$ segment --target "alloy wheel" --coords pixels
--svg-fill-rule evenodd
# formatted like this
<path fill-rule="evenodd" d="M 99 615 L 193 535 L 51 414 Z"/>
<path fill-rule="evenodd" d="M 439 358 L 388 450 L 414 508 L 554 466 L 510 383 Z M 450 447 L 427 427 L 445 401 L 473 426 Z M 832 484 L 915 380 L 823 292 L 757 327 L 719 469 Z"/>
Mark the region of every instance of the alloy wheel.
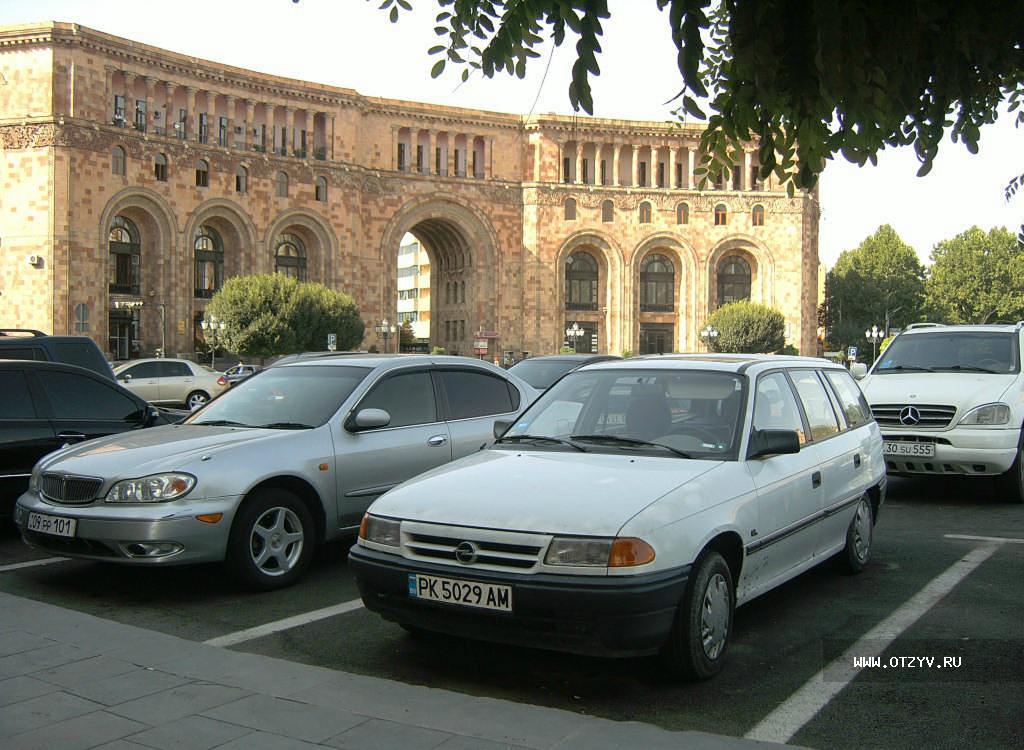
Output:
<path fill-rule="evenodd" d="M 253 564 L 262 574 L 273 577 L 284 575 L 294 568 L 301 556 L 304 543 L 304 531 L 298 516 L 291 509 L 278 506 L 265 510 L 252 527 L 250 538 L 250 553 Z"/>

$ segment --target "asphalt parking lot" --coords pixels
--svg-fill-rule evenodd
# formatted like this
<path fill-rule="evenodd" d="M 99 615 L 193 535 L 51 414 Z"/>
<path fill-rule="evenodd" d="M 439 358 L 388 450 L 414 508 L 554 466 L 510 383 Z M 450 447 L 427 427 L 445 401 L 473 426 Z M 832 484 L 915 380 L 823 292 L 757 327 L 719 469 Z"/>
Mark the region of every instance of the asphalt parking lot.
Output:
<path fill-rule="evenodd" d="M 8 531 L 0 541 L 0 590 L 136 626 L 232 648 L 350 672 L 662 726 L 765 739 L 789 737 L 794 744 L 820 748 L 899 748 L 1024 747 L 1024 506 L 1006 504 L 986 482 L 894 479 L 876 533 L 873 559 L 862 576 L 843 576 L 825 564 L 738 610 L 729 661 L 723 673 L 707 684 L 674 684 L 649 660 L 605 660 L 436 637 L 419 640 L 361 608 L 340 546 L 321 556 L 307 579 L 292 589 L 266 594 L 241 594 L 219 566 L 150 571 L 59 559 L 29 549 Z M 877 656 L 879 665 L 854 668 L 853 658 Z"/>

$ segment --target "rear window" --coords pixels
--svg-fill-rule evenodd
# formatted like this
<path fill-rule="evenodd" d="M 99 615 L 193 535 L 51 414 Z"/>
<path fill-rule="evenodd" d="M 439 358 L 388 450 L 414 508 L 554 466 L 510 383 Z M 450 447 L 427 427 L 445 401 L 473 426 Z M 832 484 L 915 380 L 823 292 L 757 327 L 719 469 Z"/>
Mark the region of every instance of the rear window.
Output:
<path fill-rule="evenodd" d="M 542 390 L 546 390 L 563 375 L 576 367 L 577 363 L 573 361 L 543 360 L 525 360 L 513 366 L 509 370 L 535 388 Z"/>
<path fill-rule="evenodd" d="M 34 419 L 36 415 L 33 404 L 27 385 L 24 373 L 20 371 L 0 372 L 0 419 Z"/>
<path fill-rule="evenodd" d="M 58 342 L 53 345 L 58 361 L 78 366 L 109 377 L 111 373 L 110 365 L 92 342 L 77 341 L 73 342 Z"/>
<path fill-rule="evenodd" d="M 0 359 L 10 359 L 29 360 L 48 361 L 46 354 L 40 347 L 12 346 L 0 346 Z"/>
<path fill-rule="evenodd" d="M 506 380 L 488 373 L 453 370 L 441 370 L 440 377 L 447 395 L 450 413 L 449 418 L 455 420 L 513 412 L 517 408 L 510 391 L 514 390 Z"/>

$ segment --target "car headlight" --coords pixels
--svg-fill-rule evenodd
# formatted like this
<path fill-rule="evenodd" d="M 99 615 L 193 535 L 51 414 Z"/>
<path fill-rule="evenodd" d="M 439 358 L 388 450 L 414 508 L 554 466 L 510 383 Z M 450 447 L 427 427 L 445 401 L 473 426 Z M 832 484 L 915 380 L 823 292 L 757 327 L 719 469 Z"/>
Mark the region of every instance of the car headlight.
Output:
<path fill-rule="evenodd" d="M 368 513 L 364 515 L 358 536 L 363 540 L 383 545 L 396 547 L 400 546 L 400 535 L 401 521 L 373 516 Z"/>
<path fill-rule="evenodd" d="M 614 538 L 585 538 L 555 537 L 550 543 L 545 559 L 546 565 L 590 567 L 628 567 L 647 564 L 655 560 L 655 551 L 649 544 L 640 539 L 628 537 Z"/>
<path fill-rule="evenodd" d="M 165 473 L 134 479 L 120 481 L 111 488 L 106 497 L 106 502 L 115 503 L 153 503 L 173 501 L 185 495 L 196 485 L 196 478 L 192 475 L 181 473 Z"/>
<path fill-rule="evenodd" d="M 959 421 L 958 425 L 1005 425 L 1009 423 L 1010 417 L 1010 408 L 1007 404 L 1001 403 L 992 403 L 976 407 L 970 411 Z"/>
<path fill-rule="evenodd" d="M 37 469 L 34 469 L 30 476 L 29 488 L 29 492 L 36 494 L 38 494 L 38 487 L 39 483 L 40 473 Z"/>

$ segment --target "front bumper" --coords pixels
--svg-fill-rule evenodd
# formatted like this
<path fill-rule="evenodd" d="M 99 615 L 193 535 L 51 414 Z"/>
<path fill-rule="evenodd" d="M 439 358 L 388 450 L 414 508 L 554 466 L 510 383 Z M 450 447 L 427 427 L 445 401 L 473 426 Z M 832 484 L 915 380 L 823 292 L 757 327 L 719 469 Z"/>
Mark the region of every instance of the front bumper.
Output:
<path fill-rule="evenodd" d="M 532 575 L 501 573 L 410 561 L 402 557 L 354 546 L 349 553 L 349 562 L 366 608 L 401 624 L 483 640 L 592 655 L 621 657 L 655 654 L 666 641 L 690 574 L 690 566 L 634 576 L 576 576 L 544 574 Z M 512 613 L 484 611 L 408 597 L 408 575 L 413 572 L 512 586 Z"/>
<path fill-rule="evenodd" d="M 231 524 L 240 500 L 237 496 L 219 498 L 197 502 L 185 500 L 151 505 L 116 505 L 97 503 L 79 506 L 50 504 L 34 493 L 26 492 L 19 498 L 15 508 L 14 519 L 23 539 L 28 545 L 64 556 L 118 563 L 149 565 L 169 565 L 214 562 L 224 560 Z M 27 528 L 30 511 L 76 520 L 75 537 L 63 537 L 31 531 Z M 145 545 L 170 544 L 181 548 L 169 554 L 154 556 L 142 554 Z M 216 524 L 196 520 L 198 514 L 222 513 L 223 517 Z"/>
<path fill-rule="evenodd" d="M 1017 429 L 977 428 L 956 427 L 952 429 L 939 431 L 882 429 L 883 440 L 887 442 L 914 442 L 935 443 L 935 457 L 898 456 L 884 455 L 889 474 L 942 474 L 997 475 L 1007 472 L 1018 455 L 1021 431 Z"/>

